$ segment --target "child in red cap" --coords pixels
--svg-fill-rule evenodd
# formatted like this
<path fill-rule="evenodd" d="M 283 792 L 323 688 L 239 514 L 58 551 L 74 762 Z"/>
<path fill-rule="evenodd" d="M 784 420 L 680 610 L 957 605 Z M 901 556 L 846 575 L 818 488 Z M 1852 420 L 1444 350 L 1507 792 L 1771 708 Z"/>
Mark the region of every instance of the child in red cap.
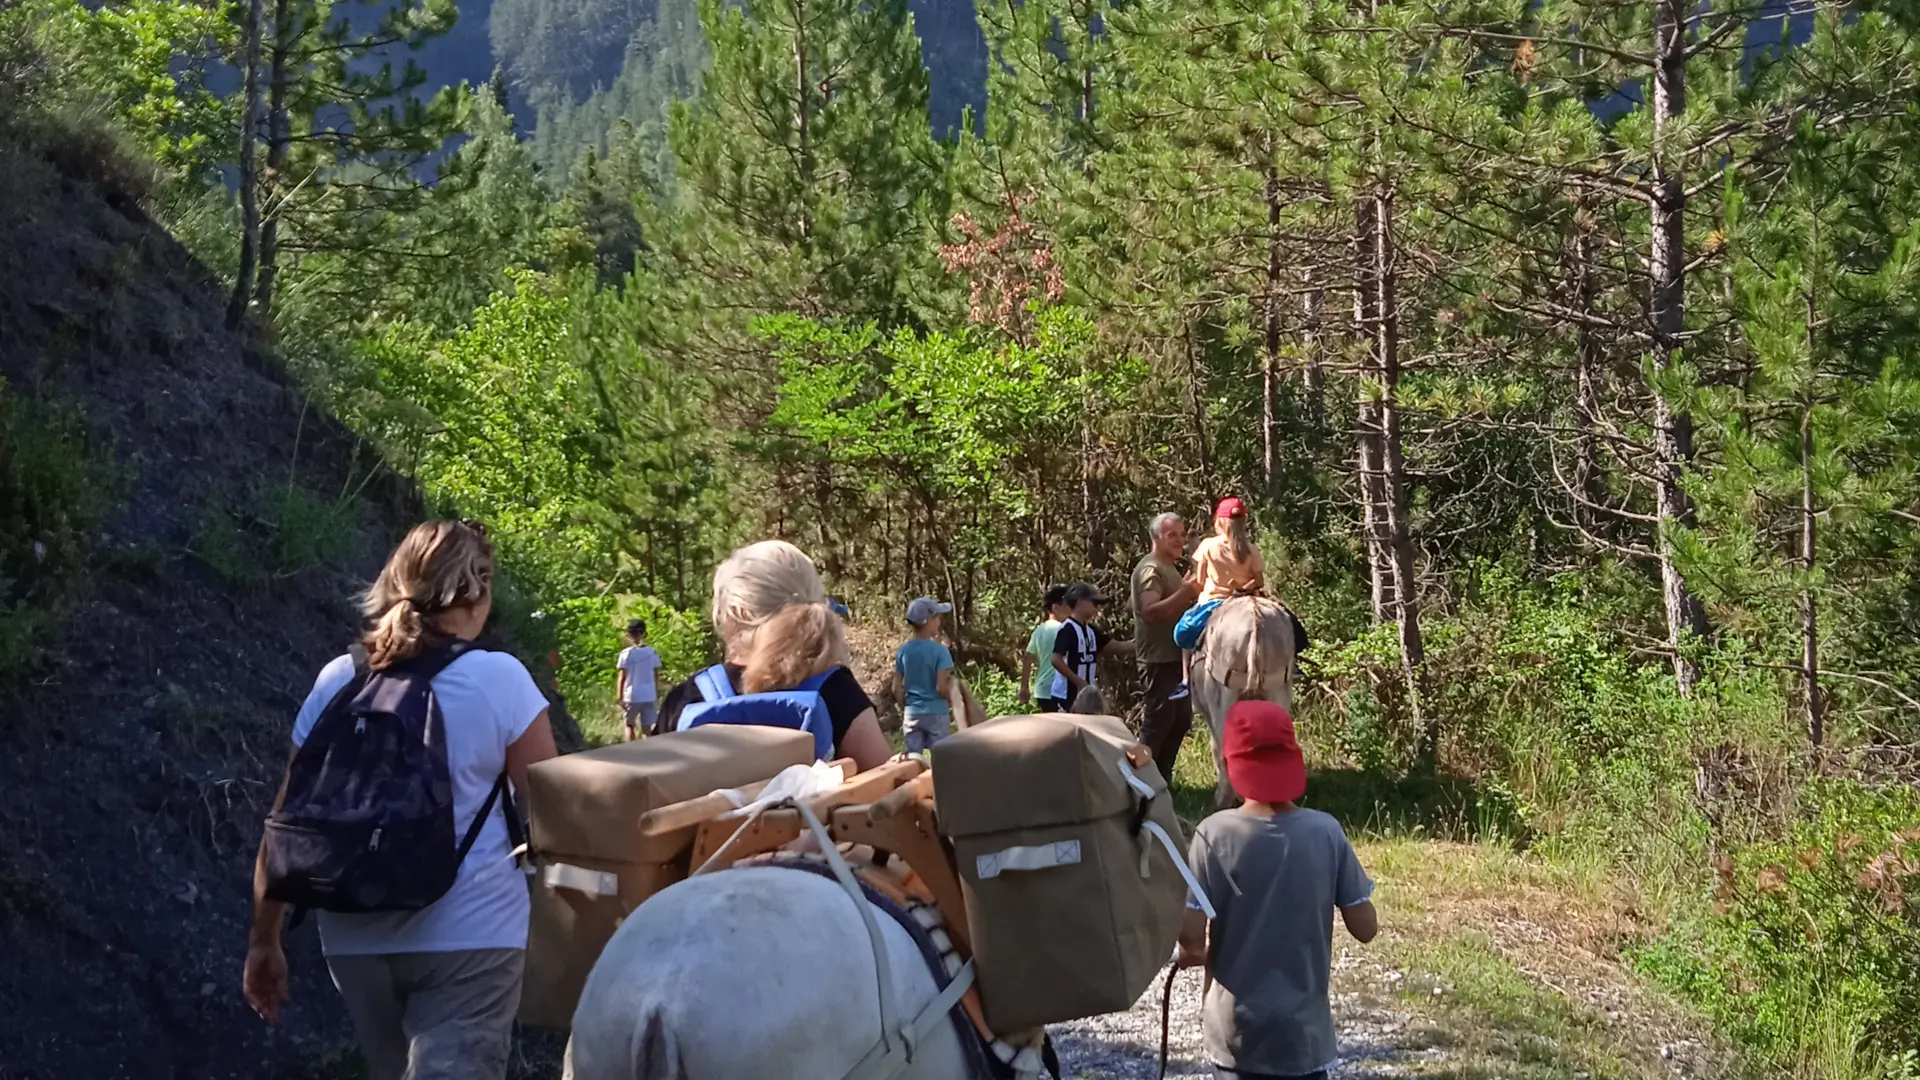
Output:
<path fill-rule="evenodd" d="M 1264 591 L 1266 584 L 1264 561 L 1255 543 L 1244 502 L 1235 496 L 1221 499 L 1214 511 L 1215 534 L 1201 541 L 1194 553 L 1191 579 L 1197 590 L 1196 603 L 1178 620 L 1174 632 L 1175 643 L 1183 650 L 1183 672 L 1190 676 L 1192 656 L 1212 615 L 1222 602 L 1236 595 Z M 1172 696 L 1176 700 L 1189 692 L 1185 678 Z"/>
<path fill-rule="evenodd" d="M 1338 821 L 1326 814 L 1294 805 L 1306 790 L 1306 770 L 1290 714 L 1277 703 L 1243 700 L 1229 710 L 1222 735 L 1228 778 L 1245 803 L 1207 817 L 1195 832 L 1188 861 L 1217 911 L 1212 920 L 1190 906 L 1179 942 L 1182 966 L 1206 964 L 1210 977 L 1203 1004 L 1203 1034 L 1216 1080 L 1278 1080 L 1282 1078 L 1323 1078 L 1339 1056 L 1329 997 L 1333 911 L 1337 909 L 1348 932 L 1362 944 L 1374 939 L 1378 919 L 1370 900 L 1372 887 Z"/>

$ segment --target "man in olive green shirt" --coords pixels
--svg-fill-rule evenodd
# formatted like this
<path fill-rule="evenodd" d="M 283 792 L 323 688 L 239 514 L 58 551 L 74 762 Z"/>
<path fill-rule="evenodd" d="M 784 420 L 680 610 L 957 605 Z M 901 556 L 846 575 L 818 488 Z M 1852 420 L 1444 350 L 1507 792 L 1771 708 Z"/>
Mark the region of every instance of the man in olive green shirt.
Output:
<path fill-rule="evenodd" d="M 1193 710 L 1182 672 L 1182 653 L 1172 638 L 1175 624 L 1195 601 L 1198 589 L 1177 568 L 1187 540 L 1186 526 L 1177 514 L 1161 513 L 1149 525 L 1151 551 L 1135 566 L 1130 579 L 1130 599 L 1135 622 L 1136 655 L 1143 689 L 1144 715 L 1140 738 L 1152 753 L 1163 776 L 1170 784 L 1180 748 L 1192 725 Z"/>

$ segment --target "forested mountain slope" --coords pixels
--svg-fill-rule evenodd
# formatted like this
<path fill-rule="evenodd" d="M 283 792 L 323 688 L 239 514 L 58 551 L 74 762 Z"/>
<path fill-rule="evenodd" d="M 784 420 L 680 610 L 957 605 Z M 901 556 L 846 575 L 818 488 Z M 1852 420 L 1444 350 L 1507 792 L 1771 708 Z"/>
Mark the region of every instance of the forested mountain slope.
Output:
<path fill-rule="evenodd" d="M 289 722 L 319 666 L 342 650 L 358 620 L 352 597 L 421 508 L 419 497 L 291 382 L 270 350 L 245 347 L 221 326 L 222 295 L 214 278 L 137 207 L 139 169 L 113 163 L 80 133 L 44 154 L 0 144 L 0 233 L 8 243 L 0 283 L 0 541 L 35 532 L 0 555 L 0 856 L 0 1077 L 290 1077 L 334 1053 L 347 1029 L 310 926 L 291 936 L 295 1005 L 272 1030 L 251 1015 L 238 993 L 253 850 L 284 759 Z M 62 574 L 63 618 L 47 635 L 17 636 L 30 611 L 13 601 Z"/>
<path fill-rule="evenodd" d="M 603 154 L 623 120 L 642 132 L 657 151 L 664 148 L 664 118 L 672 100 L 697 94 L 708 54 L 697 0 L 469 0 L 461 5 L 461 24 L 486 18 L 494 56 L 513 92 L 516 111 L 535 129 L 542 165 L 561 175 L 589 148 Z M 906 6 L 911 13 L 930 81 L 930 119 L 936 133 L 957 130 L 967 108 L 979 119 L 985 104 L 987 48 L 969 0 L 911 0 Z"/>

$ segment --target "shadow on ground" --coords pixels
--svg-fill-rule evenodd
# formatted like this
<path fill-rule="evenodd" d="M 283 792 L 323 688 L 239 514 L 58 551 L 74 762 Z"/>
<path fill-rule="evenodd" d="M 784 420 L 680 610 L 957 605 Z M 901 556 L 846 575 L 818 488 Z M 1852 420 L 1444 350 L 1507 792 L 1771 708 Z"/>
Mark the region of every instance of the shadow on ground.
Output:
<path fill-rule="evenodd" d="M 1320 768 L 1311 770 L 1303 805 L 1333 815 L 1352 837 L 1416 836 L 1464 842 L 1504 839 L 1523 847 L 1527 838 L 1523 822 L 1509 801 L 1481 789 L 1469 778 L 1440 774 L 1394 776 L 1353 768 Z M 1172 785 L 1176 811 L 1185 822 L 1197 822 L 1212 812 L 1214 795 L 1211 762 L 1204 762 L 1205 769 L 1189 768 L 1185 754 Z"/>

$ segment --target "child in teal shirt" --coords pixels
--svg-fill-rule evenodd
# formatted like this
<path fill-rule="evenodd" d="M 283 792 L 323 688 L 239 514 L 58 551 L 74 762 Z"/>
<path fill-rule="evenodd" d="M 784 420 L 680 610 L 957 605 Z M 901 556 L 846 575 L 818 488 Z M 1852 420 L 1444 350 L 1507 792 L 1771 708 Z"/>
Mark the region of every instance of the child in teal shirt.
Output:
<path fill-rule="evenodd" d="M 907 753 L 920 753 L 928 750 L 951 730 L 951 718 L 947 695 L 951 682 L 953 659 L 947 647 L 936 639 L 944 615 L 952 610 L 951 605 L 926 596 L 912 601 L 907 610 L 907 620 L 913 628 L 913 636 L 898 648 L 895 659 L 893 685 L 895 699 L 902 704 Z"/>

